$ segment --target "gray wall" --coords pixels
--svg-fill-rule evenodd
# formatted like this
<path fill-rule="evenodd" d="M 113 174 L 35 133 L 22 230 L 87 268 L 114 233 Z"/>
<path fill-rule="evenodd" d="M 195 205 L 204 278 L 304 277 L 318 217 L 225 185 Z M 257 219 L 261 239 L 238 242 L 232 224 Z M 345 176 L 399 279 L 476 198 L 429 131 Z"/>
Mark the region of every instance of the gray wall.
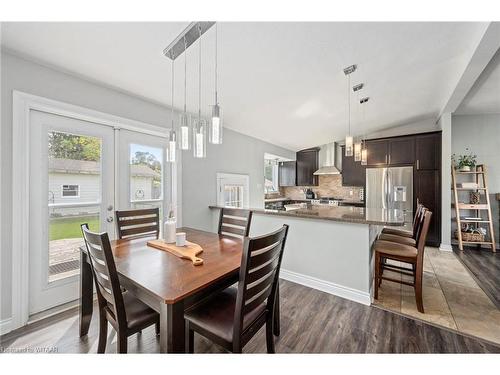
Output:
<path fill-rule="evenodd" d="M 183 224 L 187 226 L 210 231 L 212 223 L 212 216 L 208 206 L 216 204 L 216 172 L 244 174 L 249 175 L 250 195 L 250 207 L 254 208 L 263 207 L 264 191 L 264 152 L 291 159 L 295 159 L 295 153 L 254 138 L 224 128 L 223 145 L 209 145 L 206 159 L 194 159 L 191 154 L 183 156 L 183 182 Z"/>
<path fill-rule="evenodd" d="M 2 202 L 1 250 L 1 301 L 0 320 L 6 319 L 11 316 L 11 293 L 10 286 L 11 282 L 12 252 L 17 250 L 12 248 L 12 227 L 10 218 L 12 214 L 12 128 L 12 90 L 17 90 L 89 108 L 111 114 L 160 126 L 169 123 L 170 109 L 154 104 L 128 94 L 99 85 L 17 57 L 2 50 L 1 57 L 1 151 L 1 198 Z"/>
<path fill-rule="evenodd" d="M 481 115 L 456 115 L 452 116 L 452 153 L 460 154 L 464 154 L 467 147 L 471 152 L 477 155 L 477 162 L 481 164 L 485 164 L 487 168 L 487 181 L 489 189 L 495 228 L 495 237 L 497 244 L 497 249 L 500 241 L 499 228 L 499 216 L 498 201 L 495 200 L 495 193 L 500 193 L 500 114 L 485 114 Z"/>

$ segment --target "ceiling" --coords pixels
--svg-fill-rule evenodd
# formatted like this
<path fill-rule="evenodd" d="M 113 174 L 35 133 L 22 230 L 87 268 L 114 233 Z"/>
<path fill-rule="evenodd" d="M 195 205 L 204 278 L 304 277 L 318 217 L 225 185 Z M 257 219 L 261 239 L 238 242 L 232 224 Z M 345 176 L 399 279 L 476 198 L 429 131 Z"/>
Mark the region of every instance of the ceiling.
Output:
<path fill-rule="evenodd" d="M 342 70 L 348 65 L 357 64 L 359 69 L 352 75 L 352 84 L 363 82 L 367 85 L 360 95 L 371 97 L 363 112 L 357 102 L 357 94 L 352 96 L 352 132 L 357 135 L 400 124 L 437 116 L 447 100 L 484 29 L 484 24 L 467 22 L 418 23 L 219 23 L 219 89 L 226 127 L 293 150 L 314 146 L 343 138 L 347 130 L 347 80 Z M 151 100 L 169 105 L 171 62 L 162 55 L 162 50 L 186 27 L 187 23 L 2 23 L 2 45 L 19 53 Z M 214 27 L 203 36 L 202 49 L 202 109 L 207 115 L 213 102 L 214 74 Z M 198 93 L 198 47 L 194 44 L 187 52 L 188 109 L 197 113 Z M 176 64 L 175 107 L 183 106 L 183 57 Z"/>
<path fill-rule="evenodd" d="M 500 48 L 489 63 L 455 112 L 455 114 L 469 115 L 474 114 L 483 114 L 500 113 Z"/>

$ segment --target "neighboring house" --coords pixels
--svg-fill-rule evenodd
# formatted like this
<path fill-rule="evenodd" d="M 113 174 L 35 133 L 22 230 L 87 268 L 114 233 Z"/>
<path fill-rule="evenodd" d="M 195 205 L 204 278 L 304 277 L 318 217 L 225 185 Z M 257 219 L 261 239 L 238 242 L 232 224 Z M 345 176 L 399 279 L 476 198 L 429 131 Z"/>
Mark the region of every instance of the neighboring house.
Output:
<path fill-rule="evenodd" d="M 79 214 L 84 215 L 94 214 L 98 212 L 97 207 L 90 204 L 99 202 L 100 198 L 100 162 L 54 158 L 49 158 L 49 184 L 48 195 L 49 211 L 52 216 L 74 215 Z M 161 175 L 146 165 L 130 165 L 130 172 L 131 179 L 130 184 L 130 199 L 133 201 L 159 198 L 161 194 L 160 187 Z M 68 204 L 78 204 L 78 207 L 63 207 Z"/>

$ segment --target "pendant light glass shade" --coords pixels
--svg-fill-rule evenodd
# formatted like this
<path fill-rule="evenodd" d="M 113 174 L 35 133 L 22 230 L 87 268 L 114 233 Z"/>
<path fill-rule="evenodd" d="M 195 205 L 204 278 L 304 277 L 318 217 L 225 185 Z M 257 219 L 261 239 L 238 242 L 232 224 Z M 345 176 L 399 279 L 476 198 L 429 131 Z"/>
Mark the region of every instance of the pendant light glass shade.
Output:
<path fill-rule="evenodd" d="M 354 160 L 357 162 L 361 161 L 362 144 L 361 142 L 357 142 L 355 143 L 354 144 Z"/>
<path fill-rule="evenodd" d="M 367 165 L 367 151 L 366 144 L 367 143 L 363 142 L 361 153 L 361 165 Z"/>
<path fill-rule="evenodd" d="M 353 137 L 349 135 L 347 135 L 345 139 L 345 156 L 348 157 L 352 157 L 353 155 Z"/>
<path fill-rule="evenodd" d="M 220 106 L 216 104 L 216 105 L 212 106 L 212 115 L 210 124 L 209 139 L 210 144 L 222 144 L 222 135 L 223 131 L 221 113 Z"/>
<path fill-rule="evenodd" d="M 181 113 L 180 118 L 179 135 L 178 139 L 179 143 L 179 148 L 182 150 L 189 150 L 191 147 L 191 119 L 189 113 L 183 112 L 185 113 Z"/>
<path fill-rule="evenodd" d="M 172 130 L 170 133 L 170 135 L 166 152 L 167 160 L 169 162 L 175 162 L 176 160 L 176 150 L 177 146 L 176 137 L 176 132 Z"/>
<path fill-rule="evenodd" d="M 206 134 L 207 122 L 204 118 L 198 117 L 193 122 L 193 156 L 196 158 L 204 158 L 206 155 Z"/>

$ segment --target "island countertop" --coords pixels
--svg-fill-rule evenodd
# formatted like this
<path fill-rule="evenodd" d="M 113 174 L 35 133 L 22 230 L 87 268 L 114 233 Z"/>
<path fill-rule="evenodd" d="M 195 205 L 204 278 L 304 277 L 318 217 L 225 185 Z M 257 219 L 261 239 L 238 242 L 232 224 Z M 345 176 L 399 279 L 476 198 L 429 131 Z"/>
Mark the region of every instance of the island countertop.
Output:
<path fill-rule="evenodd" d="M 269 215 L 284 216 L 309 219 L 315 219 L 362 224 L 366 224 L 390 226 L 402 226 L 405 224 L 404 219 L 404 211 L 396 209 L 388 209 L 365 207 L 343 206 L 309 206 L 305 208 L 287 211 L 258 208 L 250 208 L 249 210 L 255 213 Z M 224 207 L 220 206 L 212 205 L 208 208 L 215 209 L 220 209 Z"/>

